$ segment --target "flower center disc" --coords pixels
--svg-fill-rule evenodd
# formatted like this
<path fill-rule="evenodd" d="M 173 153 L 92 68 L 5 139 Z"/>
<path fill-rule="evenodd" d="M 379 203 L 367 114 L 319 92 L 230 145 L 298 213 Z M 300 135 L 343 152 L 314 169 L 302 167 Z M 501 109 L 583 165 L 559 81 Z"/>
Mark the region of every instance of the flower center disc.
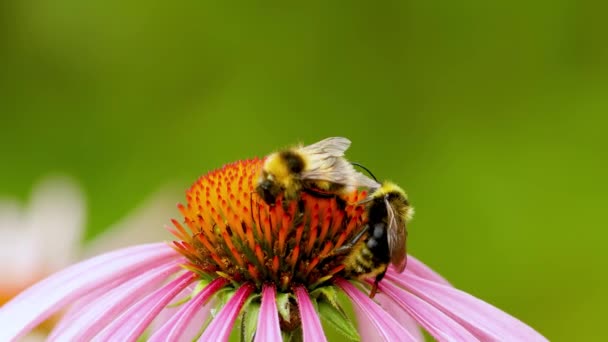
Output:
<path fill-rule="evenodd" d="M 174 242 L 178 251 L 190 261 L 187 267 L 207 279 L 222 276 L 238 283 L 251 282 L 260 288 L 264 282 L 273 282 L 280 291 L 286 291 L 294 284 L 301 284 L 311 290 L 326 282 L 344 269 L 343 254 L 335 253 L 336 249 L 349 242 L 367 221 L 363 206 L 354 204 L 366 197 L 364 192 L 355 191 L 346 197 L 331 196 L 319 197 L 303 192 L 297 200 L 284 203 L 281 195 L 273 206 L 267 205 L 255 192 L 255 181 L 263 163 L 260 158 L 232 163 L 199 178 L 187 192 L 187 206 L 178 205 L 189 232 L 178 221 L 172 220 L 176 230 L 171 230 L 181 241 Z"/>

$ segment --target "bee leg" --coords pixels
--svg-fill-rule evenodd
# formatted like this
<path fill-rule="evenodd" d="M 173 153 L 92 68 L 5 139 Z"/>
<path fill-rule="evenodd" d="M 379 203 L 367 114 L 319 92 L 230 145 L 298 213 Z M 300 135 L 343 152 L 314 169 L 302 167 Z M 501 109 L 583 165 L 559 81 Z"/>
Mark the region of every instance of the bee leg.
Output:
<path fill-rule="evenodd" d="M 346 244 L 336 249 L 332 252 L 332 255 L 337 255 L 345 253 L 349 251 L 361 238 L 369 229 L 369 227 L 367 224 L 358 234 Z"/>
<path fill-rule="evenodd" d="M 250 192 L 250 212 L 252 223 L 256 222 L 255 221 L 254 219 L 253 206 L 253 195 L 254 191 Z"/>
<path fill-rule="evenodd" d="M 314 189 L 314 188 L 313 188 L 306 187 L 302 188 L 302 191 L 314 197 L 321 198 L 330 198 L 337 197 L 335 193 L 327 192 L 319 190 Z"/>
<path fill-rule="evenodd" d="M 336 193 L 332 192 L 327 192 L 311 188 L 304 187 L 301 192 L 303 192 L 314 197 L 324 199 L 335 199 L 337 205 L 339 210 L 344 210 L 349 203 Z"/>
<path fill-rule="evenodd" d="M 257 201 L 255 207 L 256 209 L 257 207 L 257 216 L 258 220 L 257 221 L 255 220 L 254 207 L 254 202 L 253 197 L 252 195 L 256 192 L 250 192 L 250 209 L 251 219 L 253 224 L 258 224 L 255 222 L 261 222 L 261 211 L 260 206 Z"/>
<path fill-rule="evenodd" d="M 386 272 L 387 271 L 384 271 L 376 276 L 374 283 L 370 292 L 369 298 L 373 298 L 376 294 L 378 291 L 378 287 L 380 282 L 383 278 Z"/>
<path fill-rule="evenodd" d="M 375 281 L 372 286 L 372 288 L 369 295 L 369 298 L 374 298 L 378 290 L 378 283 L 379 282 Z"/>

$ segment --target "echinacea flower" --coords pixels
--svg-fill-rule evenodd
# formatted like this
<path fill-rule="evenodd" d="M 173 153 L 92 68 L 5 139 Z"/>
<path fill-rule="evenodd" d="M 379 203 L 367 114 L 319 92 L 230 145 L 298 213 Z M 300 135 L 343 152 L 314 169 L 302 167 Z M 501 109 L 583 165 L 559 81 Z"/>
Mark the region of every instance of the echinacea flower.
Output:
<path fill-rule="evenodd" d="M 0 266 L 0 306 L 31 285 L 57 271 L 81 259 L 91 250 L 100 252 L 112 250 L 118 246 L 152 241 L 162 238 L 161 231 L 144 234 L 143 227 L 162 220 L 170 212 L 166 209 L 172 191 L 167 187 L 160 190 L 148 199 L 132 213 L 101 235 L 83 245 L 81 241 L 85 228 L 86 200 L 82 190 L 72 178 L 64 176 L 47 176 L 34 187 L 28 204 L 24 206 L 14 199 L 4 197 L 0 199 L 0 259 L 4 261 Z M 52 328 L 58 317 L 54 317 L 27 336 L 29 341 L 44 340 L 45 336 Z"/>
<path fill-rule="evenodd" d="M 363 207 L 356 204 L 366 193 L 356 191 L 343 201 L 332 198 L 319 198 L 303 193 L 297 201 L 268 206 L 253 194 L 255 177 L 261 164 L 259 159 L 233 163 L 200 178 L 187 192 L 187 205 L 178 205 L 184 220 L 173 220 L 172 233 L 178 238 L 171 247 L 163 243 L 140 245 L 111 252 L 74 265 L 31 287 L 0 309 L 0 341 L 13 340 L 22 335 L 59 309 L 69 307 L 68 312 L 52 333 L 49 340 L 135 341 L 143 335 L 151 341 L 226 341 L 239 320 L 241 341 L 279 341 L 283 339 L 310 341 L 326 341 L 321 319 L 334 326 L 348 339 L 370 341 L 424 341 L 420 326 L 440 341 L 546 341 L 544 337 L 525 324 L 494 307 L 453 287 L 439 275 L 411 256 L 405 271 L 400 274 L 389 268 L 376 296 L 369 299 L 371 279 L 347 279 L 344 272 L 343 256 L 332 252 L 346 243 L 365 225 L 367 218 Z M 339 292 L 345 293 L 352 303 L 359 323 L 357 330 L 343 310 L 337 296 Z"/>

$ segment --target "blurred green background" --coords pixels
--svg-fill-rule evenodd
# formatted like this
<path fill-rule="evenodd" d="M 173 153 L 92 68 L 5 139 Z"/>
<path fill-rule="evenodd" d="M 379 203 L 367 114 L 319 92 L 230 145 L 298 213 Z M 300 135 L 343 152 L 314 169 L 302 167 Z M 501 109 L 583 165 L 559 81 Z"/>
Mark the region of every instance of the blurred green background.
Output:
<path fill-rule="evenodd" d="M 553 341 L 602 340 L 607 302 L 605 241 L 608 236 L 605 221 L 607 201 L 608 25 L 605 15 L 608 6 L 598 1 L 376 1 L 316 1 L 295 5 L 279 2 L 218 4 L 198 1 L 162 2 L 158 1 L 0 1 L 0 194 L 26 199 L 35 181 L 52 171 L 74 175 L 86 189 L 89 205 L 89 239 L 123 216 L 160 186 L 171 181 L 186 189 L 200 174 L 233 160 L 266 154 L 276 148 L 299 142 L 311 143 L 327 136 L 343 135 L 354 141 L 347 157 L 370 167 L 378 177 L 391 179 L 406 187 L 418 212 L 410 228 L 409 250 L 460 287 L 529 323 Z"/>

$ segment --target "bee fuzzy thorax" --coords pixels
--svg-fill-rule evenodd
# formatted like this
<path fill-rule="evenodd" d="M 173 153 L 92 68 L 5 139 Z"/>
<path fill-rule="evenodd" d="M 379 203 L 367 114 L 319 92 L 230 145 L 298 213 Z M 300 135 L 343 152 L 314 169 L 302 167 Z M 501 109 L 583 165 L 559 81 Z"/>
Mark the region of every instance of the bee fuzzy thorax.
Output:
<path fill-rule="evenodd" d="M 414 212 L 414 208 L 410 205 L 407 193 L 398 185 L 390 181 L 384 181 L 379 188 L 376 189 L 369 197 L 367 201 L 373 200 L 380 201 L 384 199 L 390 203 L 398 216 L 398 217 L 403 219 L 407 222 L 412 219 Z"/>

